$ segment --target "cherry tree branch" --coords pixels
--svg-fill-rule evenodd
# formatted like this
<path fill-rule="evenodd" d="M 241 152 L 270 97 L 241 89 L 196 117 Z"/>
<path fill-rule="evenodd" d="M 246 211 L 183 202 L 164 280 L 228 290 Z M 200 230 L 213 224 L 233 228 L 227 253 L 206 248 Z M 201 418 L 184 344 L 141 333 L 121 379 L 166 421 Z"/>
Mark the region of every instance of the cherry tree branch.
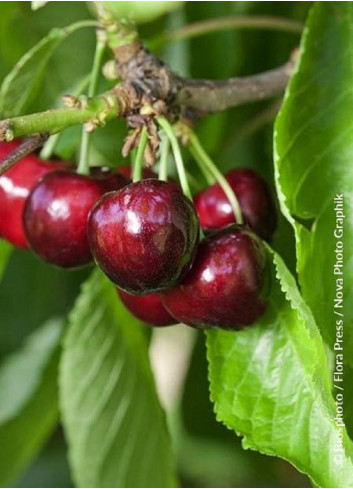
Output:
<path fill-rule="evenodd" d="M 38 113 L 15 117 L 0 121 L 0 140 L 5 141 L 10 141 L 15 138 L 33 134 L 44 133 L 52 134 L 60 132 L 66 128 L 75 125 L 88 123 L 100 117 L 106 121 L 119 117 L 119 99 L 110 93 L 105 94 L 88 100 L 84 104 L 79 103 L 76 107 L 68 107 L 50 110 Z"/>
<path fill-rule="evenodd" d="M 53 134 L 76 124 L 85 124 L 86 130 L 91 131 L 110 120 L 119 117 L 125 117 L 137 112 L 145 105 L 151 105 L 157 113 L 173 119 L 177 114 L 184 113 L 190 108 L 197 116 L 220 111 L 243 104 L 277 96 L 283 92 L 295 65 L 296 54 L 284 65 L 276 69 L 256 75 L 219 81 L 185 79 L 175 74 L 158 58 L 147 50 L 133 35 L 126 44 L 113 42 L 110 46 L 114 54 L 118 73 L 122 81 L 112 90 L 99 96 L 88 99 L 65 98 L 72 106 L 47 111 L 40 113 L 11 118 L 0 122 L 0 140 L 9 141 L 16 137 L 42 133 Z"/>
<path fill-rule="evenodd" d="M 47 139 L 47 134 L 36 134 L 26 139 L 20 146 L 16 148 L 0 162 L 0 176 L 8 170 L 20 159 L 31 153 L 45 143 Z"/>
<path fill-rule="evenodd" d="M 262 100 L 274 97 L 282 93 L 294 68 L 294 61 L 293 59 L 282 66 L 276 69 L 259 74 L 242 78 L 236 78 L 218 81 L 202 80 L 184 80 L 182 87 L 178 92 L 177 99 L 180 104 L 187 107 L 195 109 L 203 113 L 211 113 L 220 111 L 243 104 Z"/>

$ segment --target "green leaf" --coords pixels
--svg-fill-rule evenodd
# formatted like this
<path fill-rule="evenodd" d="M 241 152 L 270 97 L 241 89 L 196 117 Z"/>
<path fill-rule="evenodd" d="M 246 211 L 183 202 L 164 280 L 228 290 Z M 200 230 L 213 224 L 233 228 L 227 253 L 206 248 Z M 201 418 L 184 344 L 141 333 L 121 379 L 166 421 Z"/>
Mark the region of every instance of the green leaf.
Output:
<path fill-rule="evenodd" d="M 5 270 L 7 263 L 8 260 L 12 250 L 12 248 L 10 244 L 3 240 L 0 240 L 0 281 Z"/>
<path fill-rule="evenodd" d="M 353 227 L 349 219 L 353 211 L 353 95 L 352 79 L 353 73 L 353 60 L 349 47 L 353 42 L 353 3 L 317 2 L 313 6 L 302 41 L 298 68 L 288 87 L 283 106 L 275 124 L 275 144 L 277 185 L 282 211 L 294 227 L 297 238 L 297 266 L 302 295 L 311 308 L 322 334 L 332 348 L 334 343 L 336 320 L 333 304 L 336 291 L 336 279 L 340 276 L 334 275 L 335 253 L 337 239 L 334 235 L 335 224 L 334 201 L 335 194 L 343 194 L 345 216 L 343 244 L 344 248 L 345 345 L 346 351 L 353 351 L 353 274 L 352 260 L 353 256 Z M 352 362 L 353 355 L 346 355 L 346 360 Z"/>
<path fill-rule="evenodd" d="M 56 49 L 68 36 L 79 28 L 94 25 L 91 21 L 81 21 L 64 28 L 53 28 L 46 37 L 45 37 L 27 52 L 17 63 L 9 74 L 5 78 L 0 89 L 0 114 L 4 117 L 21 115 L 36 97 L 43 79 L 48 62 Z"/>
<path fill-rule="evenodd" d="M 16 478 L 31 460 L 35 457 L 55 426 L 58 416 L 57 389 L 58 349 L 60 340 L 62 325 L 60 321 L 50 321 L 37 331 L 31 335 L 22 349 L 5 357 L 0 367 L 0 485 L 4 487 Z"/>
<path fill-rule="evenodd" d="M 281 457 L 289 461 L 301 471 L 309 475 L 318 487 L 351 487 L 353 483 L 353 446 L 344 429 L 342 433 L 344 446 L 341 466 L 336 465 L 334 444 L 339 432 L 335 425 L 335 407 L 331 394 L 330 383 L 326 367 L 326 359 L 320 335 L 309 309 L 303 301 L 297 289 L 295 282 L 279 256 L 274 254 L 274 264 L 272 268 L 272 290 L 267 312 L 257 325 L 237 333 L 222 331 L 210 331 L 207 335 L 209 370 L 211 394 L 218 420 L 244 437 L 243 446 L 267 454 Z"/>
<path fill-rule="evenodd" d="M 69 454 L 74 478 L 79 487 L 170 487 L 175 485 L 170 442 L 163 413 L 157 398 L 149 365 L 146 340 L 139 322 L 126 311 L 119 301 L 114 287 L 97 270 L 86 283 L 70 317 L 69 327 L 65 340 L 60 372 L 60 387 L 63 422 L 69 445 Z"/>

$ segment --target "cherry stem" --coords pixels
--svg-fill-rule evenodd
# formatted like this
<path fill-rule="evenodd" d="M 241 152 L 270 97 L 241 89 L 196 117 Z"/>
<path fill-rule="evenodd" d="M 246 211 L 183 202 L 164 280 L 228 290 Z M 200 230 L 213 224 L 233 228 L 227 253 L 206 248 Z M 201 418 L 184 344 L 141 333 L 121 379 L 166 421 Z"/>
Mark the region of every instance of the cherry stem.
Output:
<path fill-rule="evenodd" d="M 161 180 L 167 181 L 168 179 L 168 163 L 170 147 L 170 142 L 164 133 L 163 137 L 162 135 L 161 150 L 160 165 L 158 178 Z"/>
<path fill-rule="evenodd" d="M 101 34 L 101 32 L 98 28 L 97 33 L 97 39 L 91 75 L 88 90 L 88 97 L 94 97 L 97 93 L 100 71 L 106 46 L 106 40 Z M 90 133 L 87 132 L 83 126 L 82 131 L 79 162 L 78 165 L 77 172 L 81 174 L 89 175 L 89 163 L 88 158 L 90 137 Z"/>
<path fill-rule="evenodd" d="M 199 140 L 195 134 L 191 130 L 188 135 L 189 143 L 189 148 L 191 153 L 202 170 L 204 166 L 208 171 L 214 177 L 217 182 L 221 187 L 228 199 L 231 205 L 235 218 L 236 222 L 239 224 L 243 224 L 243 219 L 241 209 L 238 200 L 233 191 L 231 187 L 224 176 L 217 167 L 207 154 L 203 148 Z"/>
<path fill-rule="evenodd" d="M 49 160 L 51 157 L 53 153 L 59 139 L 61 133 L 57 133 L 55 134 L 50 136 L 47 141 L 44 145 L 40 153 L 40 158 L 43 160 Z"/>
<path fill-rule="evenodd" d="M 58 133 L 51 135 L 47 141 L 44 145 L 40 153 L 40 157 L 42 160 L 46 160 L 50 159 L 54 151 L 60 137 L 61 133 Z M 90 73 L 83 78 L 83 79 L 78 85 L 76 89 L 73 93 L 76 97 L 77 96 L 81 95 L 86 89 L 89 84 L 90 80 Z"/>
<path fill-rule="evenodd" d="M 177 169 L 179 180 L 184 194 L 192 201 L 192 196 L 188 182 L 185 170 L 181 152 L 177 139 L 175 135 L 172 127 L 168 121 L 163 117 L 158 117 L 157 119 L 158 123 L 165 133 L 170 142 L 172 149 L 173 154 Z"/>
<path fill-rule="evenodd" d="M 216 180 L 212 173 L 210 173 L 209 169 L 205 166 L 203 164 L 199 164 L 200 169 L 203 174 L 206 181 L 209 186 L 214 185 L 212 184 L 216 183 Z M 194 157 L 197 162 L 199 163 L 196 156 L 193 154 Z M 192 152 L 191 148 L 190 151 L 191 152 Z"/>
<path fill-rule="evenodd" d="M 140 138 L 136 155 L 133 167 L 133 171 L 132 178 L 133 182 L 137 182 L 141 180 L 142 176 L 143 157 L 146 146 L 148 139 L 147 129 L 144 125 L 141 131 Z"/>

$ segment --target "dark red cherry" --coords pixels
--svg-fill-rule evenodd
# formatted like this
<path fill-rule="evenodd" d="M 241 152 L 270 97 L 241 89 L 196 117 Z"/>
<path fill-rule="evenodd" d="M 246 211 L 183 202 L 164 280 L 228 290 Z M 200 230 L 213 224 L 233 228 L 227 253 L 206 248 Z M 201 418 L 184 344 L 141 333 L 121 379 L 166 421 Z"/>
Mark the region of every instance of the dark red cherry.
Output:
<path fill-rule="evenodd" d="M 59 267 L 72 268 L 87 264 L 92 260 L 87 237 L 87 225 L 88 215 L 94 204 L 104 194 L 100 182 L 90 177 L 70 172 L 58 171 L 46 175 L 34 188 L 27 199 L 24 209 L 23 220 L 27 241 L 31 249 L 42 259 Z"/>
<path fill-rule="evenodd" d="M 184 196 L 180 189 L 175 185 L 154 179 L 147 179 L 127 186 L 117 192 L 107 194 L 96 204 L 90 215 L 88 227 L 88 235 L 92 252 L 98 264 L 112 281 L 120 288 L 135 295 L 145 294 L 168 288 L 175 284 L 189 269 L 197 246 L 199 230 L 196 212 L 192 202 Z"/>
<path fill-rule="evenodd" d="M 155 326 L 167 326 L 176 324 L 176 320 L 168 313 L 157 294 L 151 294 L 135 296 L 128 293 L 122 290 L 117 289 L 118 294 L 127 309 L 136 317 L 146 323 Z"/>
<path fill-rule="evenodd" d="M 50 172 L 63 168 L 64 164 L 60 162 L 56 163 L 43 161 L 33 154 L 30 154 L 19 161 L 2 175 L 0 177 L 0 236 L 8 241 L 17 247 L 26 248 L 27 246 L 23 228 L 22 215 L 25 201 L 28 196 L 31 189 L 41 177 Z M 19 146 L 20 141 L 15 141 L 10 143 L 0 142 L 0 160 L 2 159 Z"/>
<path fill-rule="evenodd" d="M 110 192 L 108 191 L 118 190 L 131 182 L 123 175 L 115 171 L 108 167 L 100 167 L 90 167 L 90 174 L 95 180 L 99 181 L 103 188 L 104 192 Z"/>
<path fill-rule="evenodd" d="M 117 171 L 128 179 L 132 179 L 132 166 L 130 165 L 124 165 L 126 166 L 121 166 L 117 168 Z M 148 168 L 143 168 L 142 171 L 142 178 L 144 179 L 153 178 L 157 178 L 157 176 L 155 172 Z"/>
<path fill-rule="evenodd" d="M 252 231 L 233 225 L 207 238 L 200 244 L 191 270 L 179 284 L 173 288 L 160 294 L 163 303 L 167 309 L 178 321 L 197 328 L 207 328 L 218 327 L 226 329 L 240 329 L 255 322 L 265 311 L 265 303 L 264 294 L 267 284 L 267 256 L 266 251 L 261 241 Z"/>
<path fill-rule="evenodd" d="M 242 212 L 244 220 L 259 236 L 266 240 L 270 240 L 276 228 L 276 209 L 271 194 L 267 185 L 263 178 L 250 169 L 242 168 L 230 170 L 225 176 L 228 182 L 232 188 L 239 202 Z M 206 230 L 217 230 L 235 222 L 235 218 L 230 203 L 219 184 L 214 184 L 195 196 L 194 201 L 199 217 L 201 227 Z"/>

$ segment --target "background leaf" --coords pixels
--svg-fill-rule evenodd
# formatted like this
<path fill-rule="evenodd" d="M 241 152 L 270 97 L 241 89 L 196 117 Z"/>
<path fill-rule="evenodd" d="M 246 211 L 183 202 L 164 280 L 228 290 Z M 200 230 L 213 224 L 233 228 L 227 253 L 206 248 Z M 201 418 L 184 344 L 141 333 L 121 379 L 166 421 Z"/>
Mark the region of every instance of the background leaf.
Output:
<path fill-rule="evenodd" d="M 156 395 L 148 360 L 146 339 L 138 321 L 130 316 L 119 302 L 115 289 L 97 270 L 86 283 L 70 317 L 69 329 L 65 338 L 60 377 L 61 403 L 64 427 L 68 438 L 70 459 L 74 477 L 79 487 L 168 487 L 175 485 L 171 451 L 164 416 Z"/>
<path fill-rule="evenodd" d="M 274 255 L 274 264 L 272 268 L 272 290 L 267 312 L 257 325 L 241 332 L 211 331 L 207 333 L 207 339 L 211 395 L 218 420 L 244 437 L 242 446 L 268 454 L 282 457 L 310 476 L 315 485 L 322 487 L 350 487 L 353 483 L 353 446 L 345 431 L 343 436 L 345 449 L 342 467 L 334 464 L 334 444 L 338 431 L 333 420 L 335 416 L 335 408 L 331 394 L 331 389 L 326 367 L 326 359 L 321 339 L 310 311 L 301 298 L 293 278 L 278 255 Z"/>
<path fill-rule="evenodd" d="M 9 74 L 4 78 L 0 91 L 0 113 L 3 117 L 21 115 L 35 98 L 40 88 L 45 71 L 50 58 L 58 46 L 72 33 L 79 28 L 79 24 L 74 24 L 65 28 L 55 28 L 50 31 L 49 34 L 40 41 L 26 53 L 20 59 Z"/>
<path fill-rule="evenodd" d="M 50 321 L 30 337 L 22 349 L 5 357 L 0 367 L 0 485 L 5 488 L 24 468 L 36 455 L 52 431 L 57 421 L 58 416 L 56 379 L 57 375 L 59 345 L 62 326 L 61 321 Z"/>
<path fill-rule="evenodd" d="M 276 122 L 275 135 L 277 186 L 283 212 L 295 228 L 297 239 L 298 276 L 304 298 L 312 309 L 317 323 L 329 345 L 333 348 L 336 319 L 333 306 L 337 278 L 334 273 L 336 239 L 333 234 L 335 226 L 334 204 L 333 199 L 336 194 L 344 194 L 345 216 L 344 243 L 345 349 L 347 353 L 353 351 L 353 269 L 352 265 L 353 251 L 353 228 L 350 217 L 353 211 L 353 113 L 351 109 L 353 102 L 353 89 L 351 83 L 353 72 L 353 59 L 350 48 L 353 42 L 353 3 L 316 2 L 311 12 L 303 38 L 299 66 L 288 87 L 284 103 Z M 352 363 L 353 355 L 346 354 L 346 360 Z"/>
<path fill-rule="evenodd" d="M 0 283 L 0 309 L 1 313 L 0 320 L 0 359 L 5 355 L 16 350 L 22 346 L 24 338 L 28 337 L 31 333 L 38 329 L 38 325 L 43 324 L 51 317 L 65 317 L 71 308 L 80 289 L 80 284 L 87 276 L 90 269 L 81 269 L 70 272 L 56 267 L 52 267 L 36 258 L 32 253 L 14 248 L 8 261 L 4 275 Z"/>

